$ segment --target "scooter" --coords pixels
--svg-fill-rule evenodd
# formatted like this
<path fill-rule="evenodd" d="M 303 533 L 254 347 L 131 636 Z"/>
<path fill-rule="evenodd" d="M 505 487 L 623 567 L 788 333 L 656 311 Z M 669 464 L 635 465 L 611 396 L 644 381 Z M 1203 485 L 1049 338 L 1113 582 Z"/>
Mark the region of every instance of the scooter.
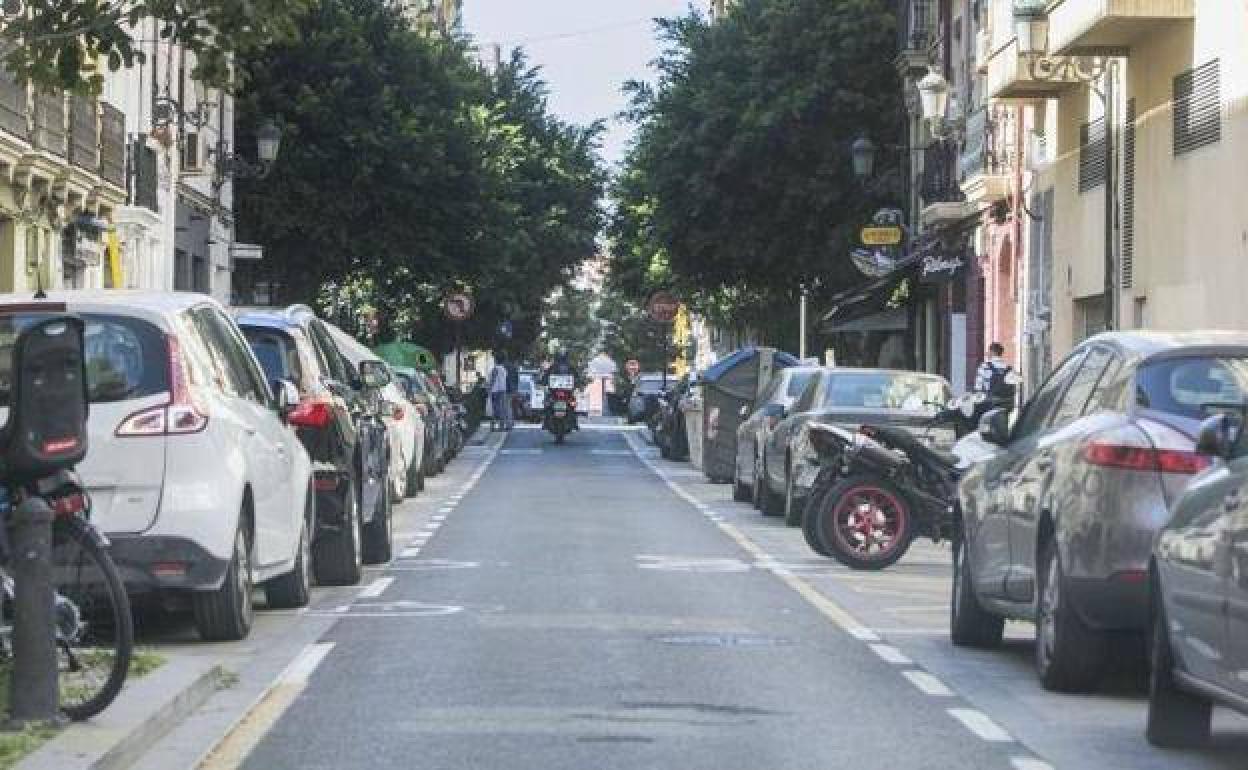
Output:
<path fill-rule="evenodd" d="M 997 402 L 985 394 L 969 394 L 948 404 L 930 420 L 927 427 L 952 426 L 959 441 L 950 452 L 931 445 L 927 437 L 896 426 L 864 425 L 856 433 L 834 425 L 811 424 L 810 440 L 820 457 L 821 469 L 803 516 L 803 534 L 813 550 L 858 570 L 880 570 L 893 565 L 905 555 L 916 536 L 925 535 L 937 543 L 952 534 L 958 480 L 978 454 L 972 446 L 980 440 L 975 432 L 978 418 Z"/>
<path fill-rule="evenodd" d="M 562 444 L 569 433 L 578 429 L 576 414 L 575 377 L 568 374 L 551 374 L 548 378 L 543 427 L 554 435 L 556 444 Z"/>

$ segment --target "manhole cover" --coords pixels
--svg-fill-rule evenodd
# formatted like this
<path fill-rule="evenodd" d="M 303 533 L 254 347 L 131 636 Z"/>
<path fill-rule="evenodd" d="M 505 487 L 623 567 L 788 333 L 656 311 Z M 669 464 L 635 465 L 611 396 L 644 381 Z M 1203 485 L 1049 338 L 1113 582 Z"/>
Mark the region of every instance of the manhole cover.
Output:
<path fill-rule="evenodd" d="M 746 647 L 764 647 L 783 646 L 791 644 L 790 640 L 784 638 L 748 635 L 716 634 L 683 634 L 656 637 L 655 641 L 666 644 L 682 646 Z"/>

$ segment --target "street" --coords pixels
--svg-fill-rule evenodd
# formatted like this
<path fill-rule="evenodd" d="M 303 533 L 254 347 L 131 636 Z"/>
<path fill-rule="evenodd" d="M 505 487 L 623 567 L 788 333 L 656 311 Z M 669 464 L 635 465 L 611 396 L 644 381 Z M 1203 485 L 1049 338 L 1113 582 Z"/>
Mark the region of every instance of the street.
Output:
<path fill-rule="evenodd" d="M 636 431 L 592 424 L 558 448 L 536 429 L 491 435 L 437 502 L 401 519 L 399 556 L 353 591 L 334 591 L 308 613 L 277 616 L 284 629 L 260 638 L 301 640 L 285 647 L 291 662 L 240 722 L 226 707 L 210 708 L 155 747 L 139 767 L 157 767 L 204 741 L 213 720 L 233 728 L 201 767 L 294 768 L 388 767 L 561 768 L 608 767 L 809 768 L 1227 768 L 1240 767 L 1248 736 L 1244 719 L 1219 713 L 1210 748 L 1174 754 L 1150 749 L 1142 738 L 1145 698 L 1128 671 L 1095 697 L 1058 696 L 1041 691 L 1030 668 L 1031 628 L 1012 626 L 1004 651 L 971 653 L 949 646 L 946 629 L 948 550 L 922 543 L 888 574 L 852 573 L 808 553 L 797 532 L 729 500 L 727 487 L 710 485 L 686 465 L 661 462 Z M 236 690 L 257 691 L 246 666 Z M 244 701 L 227 689 L 217 699 Z"/>

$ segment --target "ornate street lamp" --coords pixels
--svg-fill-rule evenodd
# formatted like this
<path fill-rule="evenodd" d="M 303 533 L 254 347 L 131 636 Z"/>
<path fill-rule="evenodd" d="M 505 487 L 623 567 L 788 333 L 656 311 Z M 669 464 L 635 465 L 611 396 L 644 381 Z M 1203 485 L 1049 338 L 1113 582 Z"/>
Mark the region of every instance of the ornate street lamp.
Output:
<path fill-rule="evenodd" d="M 274 166 L 280 150 L 282 137 L 281 130 L 274 121 L 270 119 L 261 124 L 256 133 L 257 162 L 252 162 L 230 150 L 229 143 L 223 140 L 218 143 L 216 148 L 209 151 L 210 157 L 214 158 L 214 185 L 219 189 L 227 178 L 240 179 L 262 179 L 268 176 Z"/>
<path fill-rule="evenodd" d="M 938 72 L 934 70 L 929 70 L 928 74 L 919 80 L 916 86 L 919 93 L 922 116 L 926 121 L 931 122 L 945 119 L 948 107 L 950 88 L 948 81 Z"/>

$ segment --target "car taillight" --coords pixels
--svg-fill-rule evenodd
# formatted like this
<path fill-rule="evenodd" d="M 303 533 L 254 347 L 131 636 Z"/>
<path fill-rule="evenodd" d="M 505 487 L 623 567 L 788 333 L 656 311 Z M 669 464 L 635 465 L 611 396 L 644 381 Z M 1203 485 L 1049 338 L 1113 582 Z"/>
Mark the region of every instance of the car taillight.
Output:
<path fill-rule="evenodd" d="M 327 427 L 333 419 L 332 407 L 329 401 L 320 399 L 304 399 L 288 414 L 287 419 L 288 423 L 297 427 L 319 429 Z"/>
<path fill-rule="evenodd" d="M 1158 449 L 1099 442 L 1094 442 L 1086 446 L 1083 451 L 1083 461 L 1096 466 L 1126 470 L 1147 471 L 1181 474 L 1196 474 L 1208 468 L 1211 463 L 1210 458 L 1190 450 Z"/>
<path fill-rule="evenodd" d="M 170 400 L 167 404 L 140 411 L 125 418 L 114 432 L 117 437 L 135 437 L 163 435 L 193 434 L 203 431 L 207 426 L 209 419 L 204 408 L 197 403 L 191 391 L 184 358 L 181 353 L 178 339 L 171 335 L 166 337 L 169 369 Z"/>

